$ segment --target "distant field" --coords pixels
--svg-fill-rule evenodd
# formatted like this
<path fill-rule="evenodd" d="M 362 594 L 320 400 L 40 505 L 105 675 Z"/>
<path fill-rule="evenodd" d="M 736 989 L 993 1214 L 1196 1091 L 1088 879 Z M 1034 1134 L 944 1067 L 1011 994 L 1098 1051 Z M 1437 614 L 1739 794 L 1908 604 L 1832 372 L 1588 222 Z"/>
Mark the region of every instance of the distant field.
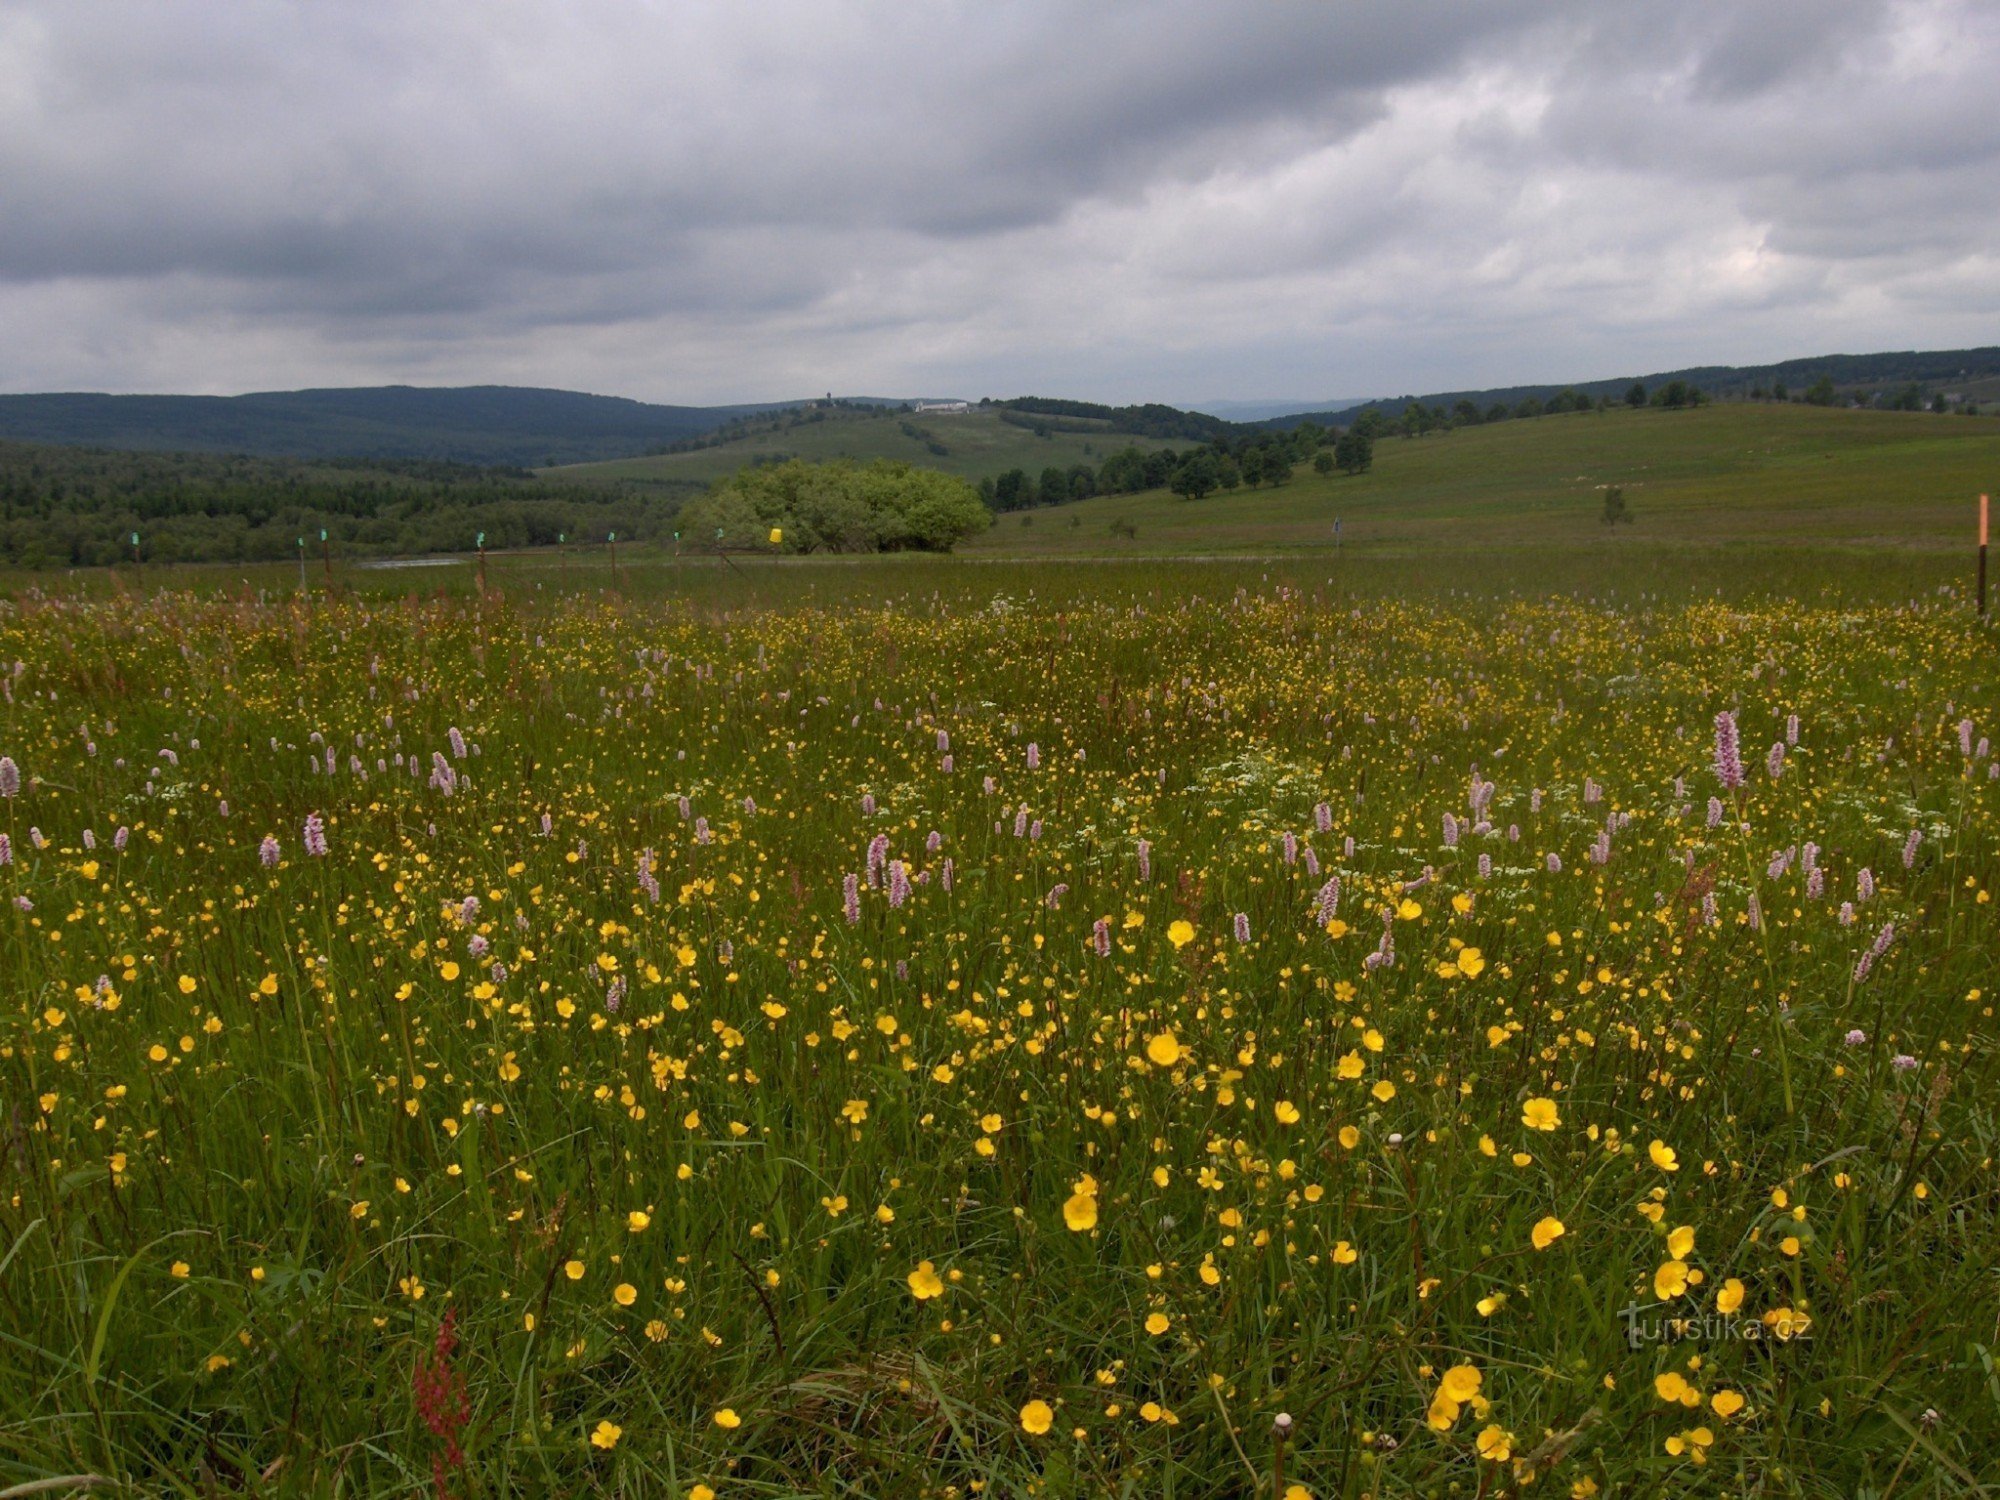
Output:
<path fill-rule="evenodd" d="M 1685 412 L 1629 411 L 1517 421 L 1416 440 L 1382 439 L 1370 474 L 1318 476 L 1304 464 L 1288 484 L 1185 501 L 1161 490 L 997 516 L 992 530 L 961 547 L 968 589 L 1018 591 L 1101 590 L 1063 570 L 995 569 L 998 561 L 1231 557 L 1251 571 L 1278 557 L 1297 562 L 1307 583 L 1333 556 L 1333 519 L 1342 520 L 1342 586 L 1389 594 L 1450 579 L 1458 586 L 1483 586 L 1503 553 L 1528 554 L 1540 586 L 1572 588 L 1610 575 L 1650 590 L 1676 587 L 1690 568 L 1711 580 L 1722 568 L 1742 586 L 1767 585 L 1774 554 L 1815 554 L 1783 565 L 1796 589 L 1909 598 L 1904 585 L 1960 579 L 1972 539 L 1974 496 L 2000 490 L 2000 419 L 1836 410 L 1780 405 L 1726 405 Z M 907 559 L 718 559 L 621 541 L 619 588 L 631 597 L 680 597 L 698 605 L 755 603 L 780 587 L 815 602 L 872 595 L 907 576 L 933 582 L 953 569 Z M 97 594 L 133 586 L 295 588 L 296 563 L 161 566 L 149 555 L 144 569 L 0 570 L 0 596 L 46 587 Z M 572 529 L 570 546 L 496 550 L 490 560 L 492 586 L 509 594 L 596 591 L 613 583 L 601 527 Z M 330 555 L 337 586 L 371 595 L 470 590 L 471 567 L 370 572 L 337 534 Z M 979 432 L 1037 447 L 1053 463 L 1066 445 L 1081 462 L 1102 456 L 1111 441 L 1066 434 L 1044 441 L 983 414 L 921 423 L 954 437 L 964 455 Z M 1633 522 L 1613 529 L 1601 524 L 1602 485 L 1623 486 Z M 812 435 L 899 437 L 895 420 L 832 426 Z M 604 476 L 621 465 L 598 464 L 547 471 L 564 477 Z"/>
<path fill-rule="evenodd" d="M 1195 446 L 1105 431 L 1098 433 L 1052 432 L 1046 438 L 1001 420 L 998 411 L 973 411 L 960 415 L 904 415 L 885 410 L 882 414 L 845 412 L 697 451 L 566 466 L 540 471 L 551 477 L 606 480 L 713 480 L 730 475 L 750 462 L 792 457 L 813 461 L 847 458 L 866 461 L 882 458 L 900 460 L 978 480 L 1019 467 L 1033 475 L 1050 466 L 1099 465 L 1106 456 L 1130 445 L 1146 450 Z M 947 450 L 942 455 L 932 450 L 931 442 Z"/>
<path fill-rule="evenodd" d="M 2000 490 L 2000 419 L 1732 404 L 1678 412 L 1625 410 L 1511 422 L 1418 439 L 1378 440 L 1371 473 L 1320 477 L 1305 466 L 1282 488 L 1220 493 L 1192 503 L 1163 492 L 1106 497 L 999 519 L 994 529 L 970 545 L 973 552 L 1033 555 L 1280 550 L 1328 547 L 1336 516 L 1347 547 L 1480 548 L 1611 541 L 1629 549 L 1653 543 L 1779 542 L 1942 546 L 1970 542 L 1973 497 Z M 1604 485 L 1622 485 L 1634 520 L 1608 537 L 1600 519 Z M 1110 524 L 1130 520 L 1136 537 L 1113 535 Z"/>

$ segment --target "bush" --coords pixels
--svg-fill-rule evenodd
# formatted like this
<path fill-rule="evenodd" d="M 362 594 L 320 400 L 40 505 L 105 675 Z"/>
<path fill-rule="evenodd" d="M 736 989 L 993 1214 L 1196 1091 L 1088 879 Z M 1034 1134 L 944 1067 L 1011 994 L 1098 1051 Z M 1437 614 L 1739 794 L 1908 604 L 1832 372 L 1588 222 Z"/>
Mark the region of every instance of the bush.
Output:
<path fill-rule="evenodd" d="M 956 542 L 985 528 L 991 519 L 975 488 L 964 479 L 884 459 L 862 466 L 846 459 L 813 464 L 794 460 L 740 471 L 685 508 L 684 529 L 693 544 L 730 549 L 768 549 L 771 529 L 782 530 L 781 550 L 795 552 L 949 551 Z"/>

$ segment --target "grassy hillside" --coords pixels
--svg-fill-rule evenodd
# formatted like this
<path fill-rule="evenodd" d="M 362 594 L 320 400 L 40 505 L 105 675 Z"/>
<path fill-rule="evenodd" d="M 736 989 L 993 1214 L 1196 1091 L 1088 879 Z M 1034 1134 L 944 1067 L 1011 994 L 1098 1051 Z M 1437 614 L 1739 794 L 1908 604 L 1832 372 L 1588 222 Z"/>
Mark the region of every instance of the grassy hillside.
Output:
<path fill-rule="evenodd" d="M 135 451 L 212 452 L 301 459 L 360 458 L 426 459 L 485 465 L 551 464 L 641 452 L 699 434 L 767 406 L 681 407 L 559 390 L 494 386 L 447 388 L 393 386 L 258 393 L 232 397 L 68 393 L 0 396 L 0 438 Z"/>
<path fill-rule="evenodd" d="M 1412 439 L 1380 439 L 1369 474 L 1318 476 L 1306 466 L 1284 487 L 1221 493 L 1190 503 L 1164 492 L 1105 497 L 1004 517 L 970 548 L 988 554 L 1036 555 L 1320 549 L 1330 545 L 1337 516 L 1348 548 L 1482 548 L 1603 542 L 1610 531 L 1600 520 L 1604 485 L 1622 486 L 1634 519 L 1607 537 L 1621 546 L 1694 542 L 1871 543 L 1938 547 L 1971 543 L 1974 496 L 1983 490 L 2000 494 L 2000 419 L 1761 405 L 1717 405 L 1689 411 L 1629 410 L 1539 418 Z M 1136 537 L 1113 534 L 1112 523 L 1136 525 Z"/>
<path fill-rule="evenodd" d="M 770 428 L 734 441 L 694 451 L 567 466 L 550 472 L 558 477 L 641 481 L 663 479 L 713 481 L 752 463 L 794 458 L 817 462 L 836 458 L 901 460 L 978 480 L 1018 467 L 1032 475 L 1049 466 L 1099 465 L 1105 456 L 1129 445 L 1147 449 L 1190 446 L 1115 432 L 1111 430 L 1053 431 L 1042 437 L 1029 428 L 1004 420 L 997 409 L 975 409 L 963 414 L 905 414 L 892 409 L 822 408 L 777 419 Z M 1066 418 L 1064 426 L 1088 427 L 1086 423 Z"/>

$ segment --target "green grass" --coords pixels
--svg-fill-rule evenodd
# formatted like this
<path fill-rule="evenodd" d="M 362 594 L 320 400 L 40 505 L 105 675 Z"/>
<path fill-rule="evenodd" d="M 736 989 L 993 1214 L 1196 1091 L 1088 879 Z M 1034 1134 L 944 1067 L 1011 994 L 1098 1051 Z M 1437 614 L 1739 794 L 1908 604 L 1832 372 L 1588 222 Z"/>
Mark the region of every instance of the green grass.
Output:
<path fill-rule="evenodd" d="M 1989 776 L 2000 695 L 1995 634 L 1965 607 L 1962 560 L 1876 516 L 1888 549 L 1648 533 L 1647 529 L 1501 549 L 1368 536 L 1343 559 L 699 561 L 632 552 L 493 558 L 483 601 L 470 568 L 348 573 L 300 598 L 283 568 L 0 579 L 0 748 L 25 778 L 0 820 L 0 1488 L 93 1474 L 108 1493 L 380 1495 L 450 1492 L 878 1496 L 1268 1496 L 1275 1413 L 1296 1418 L 1286 1475 L 1316 1496 L 1563 1494 L 1946 1495 L 2000 1484 L 1994 990 L 2000 983 L 2000 783 Z M 415 1393 L 449 1311 L 465 1419 Z M 876 841 L 913 876 L 906 902 L 860 877 L 855 921 L 841 889 Z M 1731 793 L 1710 769 L 1715 714 L 1740 723 L 1749 784 Z M 1620 1314 L 1713 1319 L 1733 1280 L 1739 1311 L 1632 1349 Z M 1435 1402 L 1456 1367 L 1478 1371 L 1477 1401 Z M 1795 713 L 1800 733 L 1773 780 L 1763 759 Z M 1491 782 L 1489 832 L 1470 826 L 1474 779 Z M 1340 926 L 1309 914 L 1337 873 Z M 1603 425 L 1628 459 L 1651 428 Z M 1396 963 L 1371 967 L 1387 911 Z"/>
<path fill-rule="evenodd" d="M 899 414 L 889 410 L 859 411 L 841 409 L 813 421 L 690 452 L 568 466 L 541 472 L 552 477 L 616 480 L 689 479 L 708 481 L 724 477 L 751 462 L 790 456 L 813 462 L 846 457 L 862 461 L 886 458 L 934 468 L 975 480 L 1020 468 L 1037 477 L 1045 467 L 1099 466 L 1107 455 L 1126 447 L 1180 449 L 1195 445 L 1131 436 L 1106 430 L 1100 433 L 1051 432 L 1046 438 L 1001 420 L 998 411 L 975 409 L 964 414 Z M 929 439 L 949 450 L 943 456 L 930 451 Z M 903 431 L 905 423 L 916 428 L 923 437 Z"/>
<path fill-rule="evenodd" d="M 1334 517 L 1341 518 L 1346 546 L 1466 550 L 1588 545 L 1601 534 L 1602 487 L 1622 485 L 1634 518 L 1611 539 L 1624 548 L 1752 542 L 1792 545 L 1967 546 L 1971 541 L 1976 494 L 2000 491 L 2000 420 L 1732 403 L 1679 412 L 1623 410 L 1510 422 L 1419 439 L 1383 438 L 1367 475 L 1319 477 L 1304 465 L 1284 487 L 1219 493 L 1196 502 L 1161 493 L 1105 497 L 1000 519 L 974 550 L 1030 556 L 1329 548 Z M 1110 525 L 1124 519 L 1137 527 L 1137 537 L 1114 536 Z"/>

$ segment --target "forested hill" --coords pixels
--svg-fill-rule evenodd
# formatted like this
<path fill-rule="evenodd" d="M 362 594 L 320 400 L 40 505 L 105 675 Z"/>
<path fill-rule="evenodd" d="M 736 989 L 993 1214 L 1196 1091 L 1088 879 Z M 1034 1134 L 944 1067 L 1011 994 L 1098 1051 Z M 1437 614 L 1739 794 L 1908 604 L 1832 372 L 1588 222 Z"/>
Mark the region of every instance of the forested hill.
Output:
<path fill-rule="evenodd" d="M 1022 397 L 995 403 L 1000 408 L 1002 420 L 1043 432 L 1060 430 L 1077 432 L 1108 431 L 1155 438 L 1200 441 L 1226 440 L 1241 431 L 1239 424 L 1206 414 L 1155 403 L 1114 407 L 1098 403 L 1058 398 Z"/>
<path fill-rule="evenodd" d="M 1651 392 L 1677 383 L 1719 399 L 1808 399 L 1809 391 L 1862 406 L 1909 405 L 1913 397 L 1927 405 L 1938 396 L 1969 397 L 1984 405 L 2000 396 L 2000 345 L 1962 349 L 1806 357 L 1758 366 L 1713 365 L 1601 380 L 1442 392 L 1370 400 L 1333 410 L 1301 412 L 1265 419 L 1253 425 L 1282 430 L 1310 420 L 1325 426 L 1346 426 L 1360 410 L 1372 407 L 1391 418 L 1417 402 L 1449 411 L 1464 403 L 1483 413 L 1497 406 L 1513 409 L 1527 402 L 1544 403 L 1560 395 L 1620 400 L 1638 385 Z"/>
<path fill-rule="evenodd" d="M 543 466 L 641 454 L 711 430 L 733 419 L 787 403 L 707 407 L 668 406 L 561 390 L 499 386 L 440 388 L 391 386 L 256 393 L 231 397 L 76 393 L 0 395 L 0 439 L 127 450 L 230 453 L 289 458 L 429 459 L 481 465 Z"/>

